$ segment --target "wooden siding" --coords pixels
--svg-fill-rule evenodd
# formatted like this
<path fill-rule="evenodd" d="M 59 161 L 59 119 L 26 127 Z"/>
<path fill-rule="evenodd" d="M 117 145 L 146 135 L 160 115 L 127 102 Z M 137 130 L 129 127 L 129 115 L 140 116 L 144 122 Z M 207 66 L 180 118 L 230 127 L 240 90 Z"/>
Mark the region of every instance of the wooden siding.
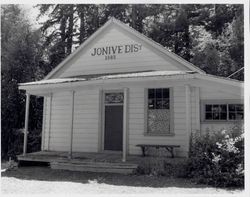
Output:
<path fill-rule="evenodd" d="M 164 56 L 155 50 L 152 50 L 149 45 L 146 44 L 137 38 L 129 36 L 129 35 L 120 29 L 116 27 L 112 27 L 103 34 L 100 38 L 96 39 L 94 43 L 87 47 L 75 58 L 71 64 L 61 75 L 56 77 L 67 77 L 83 75 L 89 74 L 104 73 L 130 72 L 135 71 L 152 70 L 152 68 L 155 70 L 189 70 L 178 63 L 174 60 L 169 57 Z M 128 44 L 142 44 L 142 48 L 139 52 L 131 53 L 124 53 L 116 54 L 116 60 L 105 60 L 105 56 L 102 55 L 98 56 L 91 56 L 93 48 L 103 47 L 110 46 L 125 45 Z"/>
<path fill-rule="evenodd" d="M 147 143 L 172 144 L 181 145 L 180 149 L 175 152 L 180 156 L 186 156 L 187 152 L 188 142 L 189 142 L 185 127 L 185 87 L 179 87 L 177 86 L 173 88 L 174 108 L 174 136 L 144 136 L 145 120 L 144 119 L 145 107 L 144 94 L 145 86 L 129 87 L 129 101 L 128 110 L 129 114 L 128 119 L 128 148 L 129 154 L 141 154 L 141 150 L 135 145 L 141 143 Z M 99 110 L 99 90 L 89 90 L 80 90 L 75 93 L 75 102 L 73 133 L 73 151 L 82 152 L 98 152 Z M 70 118 L 69 116 L 70 92 L 64 92 L 53 94 L 52 107 L 50 141 L 49 150 L 60 151 L 69 151 L 69 129 L 70 131 L 69 124 Z M 49 130 L 48 132 L 49 103 L 50 99 L 46 99 L 45 137 L 45 151 L 48 146 L 48 138 Z M 191 93 L 191 103 L 193 103 L 194 98 L 192 90 Z"/>
<path fill-rule="evenodd" d="M 135 146 L 142 143 L 157 144 L 168 144 L 179 145 L 182 147 L 176 150 L 177 156 L 187 156 L 188 150 L 189 137 L 186 128 L 186 103 L 185 84 L 170 82 L 151 81 L 144 83 L 135 83 L 133 86 L 131 83 L 123 84 L 106 84 L 102 86 L 81 89 L 77 89 L 75 93 L 74 110 L 73 139 L 73 152 L 97 152 L 101 150 L 101 137 L 100 130 L 102 127 L 100 124 L 101 120 L 100 99 L 100 88 L 104 90 L 128 88 L 129 92 L 128 105 L 128 150 L 129 154 L 141 154 L 141 149 Z M 174 122 L 173 126 L 174 136 L 153 136 L 145 135 L 145 126 L 147 119 L 145 119 L 145 89 L 150 88 L 162 88 L 165 87 L 172 87 L 173 91 L 173 104 Z M 71 91 L 65 92 L 57 92 L 52 95 L 51 131 L 49 136 L 49 128 L 50 96 L 46 100 L 44 130 L 44 150 L 48 150 L 63 151 L 68 151 L 70 143 L 69 140 L 70 130 L 69 126 L 70 116 L 70 101 Z M 234 95 L 216 90 L 212 91 L 212 88 L 191 86 L 190 90 L 191 96 L 190 102 L 191 108 L 191 131 L 201 130 L 203 131 L 209 128 L 214 130 L 218 130 L 232 126 L 232 123 L 205 123 L 200 120 L 201 114 L 199 114 L 200 110 L 200 99 L 236 99 Z M 48 140 L 50 143 L 48 147 Z"/>
<path fill-rule="evenodd" d="M 219 84 L 215 87 L 201 87 L 200 92 L 200 99 L 203 100 L 216 100 L 231 99 L 235 99 L 239 100 L 244 98 L 243 97 L 244 93 L 241 94 L 243 95 L 235 94 L 233 93 L 228 90 L 223 89 L 223 86 L 219 86 L 221 85 Z M 216 88 L 221 87 L 221 90 L 216 89 Z M 239 92 L 240 94 L 240 89 Z M 233 88 L 232 86 L 231 88 Z"/>
<path fill-rule="evenodd" d="M 81 152 L 98 152 L 98 131 L 99 127 L 98 123 L 99 119 L 99 91 L 98 89 L 94 90 L 89 90 L 85 89 L 87 90 L 76 91 L 75 96 L 75 107 L 74 114 L 73 137 L 73 153 L 74 151 Z"/>
<path fill-rule="evenodd" d="M 200 88 L 201 104 L 201 109 L 202 109 L 202 104 L 204 102 L 208 102 L 210 101 L 214 103 L 215 102 L 221 103 L 225 102 L 226 103 L 232 101 L 234 102 L 232 103 L 237 103 L 237 101 L 239 101 L 238 103 L 243 103 L 243 97 L 242 99 L 243 92 L 242 95 L 237 95 L 222 88 L 219 92 L 218 90 L 211 87 L 202 87 Z M 225 129 L 227 130 L 231 128 L 236 124 L 239 124 L 236 122 L 225 122 L 227 121 L 221 122 L 204 122 L 202 117 L 204 116 L 203 111 L 204 110 L 201 110 L 200 109 L 201 123 L 201 130 L 204 134 L 205 131 L 220 131 Z"/>
<path fill-rule="evenodd" d="M 54 151 L 68 151 L 69 149 L 70 143 L 69 139 L 70 133 L 70 100 L 71 92 L 62 92 L 58 93 L 54 93 L 52 99 L 52 103 L 51 108 L 52 106 L 51 117 L 51 127 L 49 145 L 49 150 Z"/>
<path fill-rule="evenodd" d="M 73 135 L 73 151 L 86 152 L 97 152 L 98 144 L 98 118 L 99 94 L 98 90 L 86 90 L 82 91 L 78 91 L 75 93 L 74 112 Z M 62 92 L 60 93 L 53 94 L 52 104 L 51 125 L 51 130 L 49 136 L 49 107 L 50 105 L 47 98 L 46 106 L 45 131 L 45 150 L 49 150 L 56 151 L 68 151 L 70 144 L 70 123 L 70 100 L 71 92 Z"/>
<path fill-rule="evenodd" d="M 191 132 L 196 132 L 194 131 L 200 130 L 200 126 L 199 121 L 200 121 L 199 117 L 199 113 L 198 115 L 197 112 L 200 113 L 199 105 L 200 99 L 199 101 L 199 97 L 196 96 L 197 92 L 198 90 L 199 92 L 199 88 L 195 87 L 191 87 L 191 102 L 190 100 L 191 106 Z"/>
<path fill-rule="evenodd" d="M 181 145 L 181 148 L 175 151 L 178 156 L 187 156 L 187 149 L 189 140 L 188 139 L 188 135 L 185 128 L 186 127 L 185 118 L 185 86 L 181 87 L 173 87 L 174 109 L 174 136 L 148 136 L 144 135 L 144 130 L 145 126 L 144 126 L 146 119 L 144 119 L 144 114 L 145 112 L 144 105 L 145 107 L 144 90 L 145 87 L 140 87 L 130 88 L 129 96 L 129 154 L 141 154 L 141 149 L 135 146 L 138 144 L 142 144 L 146 143 L 151 144 L 164 144 Z M 191 93 L 191 99 L 193 96 Z"/>

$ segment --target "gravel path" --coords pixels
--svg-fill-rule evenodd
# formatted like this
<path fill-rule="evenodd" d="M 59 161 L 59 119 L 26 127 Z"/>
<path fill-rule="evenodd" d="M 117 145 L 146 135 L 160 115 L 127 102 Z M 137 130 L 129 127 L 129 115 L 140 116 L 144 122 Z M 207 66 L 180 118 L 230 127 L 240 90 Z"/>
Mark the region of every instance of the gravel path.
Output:
<path fill-rule="evenodd" d="M 7 194 L 33 194 L 64 193 L 95 193 L 103 194 L 106 193 L 169 193 L 173 194 L 178 193 L 184 193 L 188 194 L 191 193 L 218 194 L 237 193 L 240 191 L 229 191 L 221 189 L 209 188 L 182 188 L 176 187 L 160 188 L 144 187 L 122 186 L 111 185 L 103 183 L 99 183 L 95 180 L 91 180 L 87 183 L 62 182 L 58 181 L 57 182 L 45 181 L 27 180 L 23 180 L 15 178 L 3 177 L 2 180 L 2 193 Z"/>
<path fill-rule="evenodd" d="M 238 194 L 242 193 L 241 190 L 228 190 L 209 187 L 202 185 L 198 185 L 186 179 L 169 178 L 163 177 L 148 176 L 126 175 L 103 173 L 79 172 L 75 172 L 59 170 L 52 170 L 46 167 L 21 167 L 16 170 L 8 171 L 2 171 L 1 188 L 3 194 L 42 194 L 61 193 L 65 194 L 70 193 L 70 194 L 74 193 L 78 194 L 87 193 L 97 194 L 118 193 L 120 194 L 125 193 L 154 193 L 185 194 L 226 194 Z"/>

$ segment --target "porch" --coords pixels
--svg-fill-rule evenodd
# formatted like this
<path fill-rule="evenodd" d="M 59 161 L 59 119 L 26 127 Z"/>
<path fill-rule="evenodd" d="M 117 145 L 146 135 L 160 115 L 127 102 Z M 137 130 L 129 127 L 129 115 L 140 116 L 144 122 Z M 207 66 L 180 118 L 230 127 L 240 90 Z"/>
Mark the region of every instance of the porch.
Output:
<path fill-rule="evenodd" d="M 158 156 L 153 156 L 143 157 L 139 155 L 128 155 L 126 162 L 122 161 L 122 153 L 100 153 L 78 152 L 73 152 L 70 159 L 68 152 L 50 151 L 38 151 L 40 152 L 27 153 L 24 155 L 18 155 L 18 162 L 44 162 L 49 164 L 52 169 L 59 169 L 75 171 L 105 172 L 109 172 L 126 174 L 130 174 L 134 172 L 141 163 L 145 162 L 150 159 L 154 159 Z M 164 157 L 170 163 L 177 163 L 182 162 L 187 158 L 174 158 Z"/>
<path fill-rule="evenodd" d="M 81 171 L 104 172 L 109 172 L 126 174 L 130 174 L 137 168 L 140 157 L 138 156 L 129 156 L 126 162 L 122 162 L 122 153 L 118 154 L 119 153 L 98 153 L 78 152 L 74 152 L 70 158 L 68 152 L 52 151 L 38 151 L 40 152 L 27 153 L 24 155 L 18 155 L 18 162 L 41 162 L 48 163 L 52 169 L 59 169 L 75 171 Z"/>
<path fill-rule="evenodd" d="M 69 162 L 73 163 L 78 162 L 108 162 L 117 163 L 122 162 L 122 153 L 100 153 L 80 152 L 73 152 L 72 154 L 72 158 L 69 158 L 69 154 L 68 152 L 58 151 L 40 151 L 38 152 L 27 153 L 24 155 L 19 155 L 18 158 L 19 161 L 27 161 L 48 162 L 56 162 L 54 161 L 61 162 Z M 137 163 L 142 159 L 144 159 L 140 156 L 136 155 L 128 155 L 125 163 Z"/>

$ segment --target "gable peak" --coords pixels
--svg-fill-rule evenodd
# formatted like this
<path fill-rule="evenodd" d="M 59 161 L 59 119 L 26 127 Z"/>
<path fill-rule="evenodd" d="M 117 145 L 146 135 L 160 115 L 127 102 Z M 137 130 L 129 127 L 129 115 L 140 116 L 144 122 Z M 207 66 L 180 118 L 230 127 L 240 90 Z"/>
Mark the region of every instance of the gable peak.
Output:
<path fill-rule="evenodd" d="M 111 16 L 108 21 L 95 32 L 83 43 L 79 46 L 77 50 L 76 50 L 59 64 L 56 68 L 51 71 L 45 78 L 45 79 L 49 79 L 55 76 L 56 73 L 60 73 L 57 71 L 62 70 L 62 68 L 66 65 L 70 63 L 68 62 L 72 59 L 90 43 L 93 43 L 98 35 L 100 35 L 107 29 L 113 25 L 121 29 L 135 37 L 137 39 L 144 43 L 148 46 L 153 48 L 156 52 L 157 51 L 164 56 L 165 56 L 177 62 L 185 68 L 192 71 L 196 71 L 199 73 L 206 73 L 200 69 L 184 59 L 165 48 L 160 44 L 151 39 L 139 32 L 135 29 L 131 27 L 128 23 L 125 23 L 119 20 L 112 16 Z"/>

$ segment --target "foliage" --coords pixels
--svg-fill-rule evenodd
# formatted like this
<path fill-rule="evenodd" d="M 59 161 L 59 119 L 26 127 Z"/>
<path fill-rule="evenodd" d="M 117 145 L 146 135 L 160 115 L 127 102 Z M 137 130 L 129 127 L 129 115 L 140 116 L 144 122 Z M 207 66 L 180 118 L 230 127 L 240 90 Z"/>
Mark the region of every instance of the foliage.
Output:
<path fill-rule="evenodd" d="M 243 6 L 235 4 L 230 5 L 224 4 L 127 4 L 64 4 L 46 5 L 38 5 L 41 15 L 46 15 L 50 17 L 43 25 L 42 30 L 49 46 L 49 55 L 52 65 L 51 69 L 70 53 L 73 46 L 77 47 L 83 42 L 100 27 L 112 16 L 128 24 L 138 31 L 151 38 L 165 47 L 204 70 L 208 73 L 226 77 L 238 70 L 244 66 L 243 21 Z M 243 80 L 243 72 L 240 72 L 236 79 Z"/>
<path fill-rule="evenodd" d="M 13 160 L 10 158 L 9 159 L 9 160 L 6 166 L 6 171 L 8 171 L 17 170 L 18 166 L 18 163 Z"/>
<path fill-rule="evenodd" d="M 208 17 L 210 25 L 190 25 L 191 43 L 192 47 L 191 51 L 192 57 L 190 61 L 195 65 L 198 65 L 202 69 L 206 71 L 207 73 L 226 77 L 230 75 L 244 66 L 244 61 L 243 54 L 244 56 L 243 21 L 243 11 L 241 6 L 237 5 L 232 6 L 224 5 L 215 5 L 215 12 L 211 12 L 213 13 L 211 17 Z M 239 75 L 234 76 L 234 78 L 240 80 L 244 80 L 244 73 L 240 71 Z"/>
<path fill-rule="evenodd" d="M 18 83 L 32 81 L 41 79 L 44 75 L 44 68 L 46 67 L 46 63 L 43 59 L 43 51 L 40 39 L 40 35 L 39 31 L 33 31 L 28 21 L 26 20 L 24 15 L 20 8 L 16 5 L 1 5 L 1 34 L 2 38 L 1 43 L 1 84 L 2 82 L 1 91 L 1 126 L 2 130 L 1 135 L 1 156 L 6 159 L 13 152 L 20 152 L 16 150 L 22 142 L 16 139 L 16 133 L 19 129 L 24 127 L 24 120 L 25 98 L 24 92 L 20 92 L 18 89 Z M 38 98 L 31 98 L 30 117 L 30 122 L 29 129 L 31 134 L 34 129 L 41 129 L 41 124 L 36 124 L 41 121 L 42 100 Z M 14 142 L 16 140 L 19 142 Z"/>
<path fill-rule="evenodd" d="M 187 166 L 187 173 L 188 177 L 195 178 L 199 183 L 203 183 L 223 187 L 233 187 L 244 186 L 244 137 L 243 132 L 241 128 L 237 126 L 233 128 L 229 132 L 224 130 L 220 132 L 214 132 L 212 133 L 208 131 L 203 135 L 196 133 L 192 135 L 190 146 L 190 155 L 189 160 Z"/>
<path fill-rule="evenodd" d="M 136 172 L 138 174 L 150 175 L 154 176 L 158 176 L 177 177 L 186 177 L 185 164 L 186 166 L 186 159 L 184 158 L 175 158 L 175 159 L 164 157 L 144 157 L 139 164 L 137 169 Z"/>
<path fill-rule="evenodd" d="M 23 140 L 24 136 L 22 129 L 16 129 L 18 130 L 13 130 L 10 136 L 9 140 L 7 156 L 6 157 L 14 160 L 18 160 L 16 156 L 22 154 L 23 150 Z M 27 148 L 27 152 L 35 152 L 40 150 L 41 148 L 41 130 L 37 129 L 37 130 L 31 130 L 28 136 Z"/>

